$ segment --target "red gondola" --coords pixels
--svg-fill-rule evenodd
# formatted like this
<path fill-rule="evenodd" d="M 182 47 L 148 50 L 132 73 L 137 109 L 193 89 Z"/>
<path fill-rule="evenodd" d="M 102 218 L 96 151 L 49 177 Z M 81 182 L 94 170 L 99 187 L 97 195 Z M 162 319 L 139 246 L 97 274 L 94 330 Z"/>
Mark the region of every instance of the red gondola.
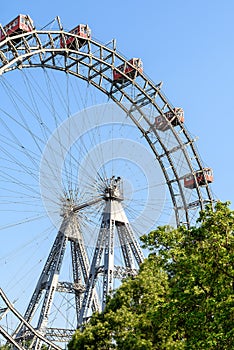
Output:
<path fill-rule="evenodd" d="M 164 131 L 168 130 L 170 127 L 169 122 L 168 124 L 167 120 L 170 121 L 171 125 L 174 126 L 178 125 L 180 123 L 178 122 L 183 123 L 184 121 L 184 112 L 182 108 L 178 107 L 177 107 L 173 109 L 175 113 L 175 114 L 173 112 L 169 111 L 165 113 L 163 114 L 165 115 L 160 115 L 156 117 L 155 118 L 155 126 L 157 130 Z"/>
<path fill-rule="evenodd" d="M 129 63 L 125 63 L 117 67 L 118 69 L 131 78 L 135 78 L 138 74 L 143 72 L 143 64 L 140 58 L 132 58 L 132 59 L 127 62 Z M 118 70 L 113 70 L 113 80 L 115 81 L 119 81 L 124 82 L 122 81 L 127 81 L 127 78 L 122 75 L 121 72 L 117 71 Z"/>
<path fill-rule="evenodd" d="M 78 37 L 79 47 L 83 46 L 86 42 L 87 39 L 91 38 L 91 31 L 88 25 L 83 24 L 79 24 L 79 25 L 70 31 L 69 33 L 80 36 Z M 69 35 L 65 36 L 65 44 L 64 41 L 61 37 L 60 43 L 60 47 L 62 48 L 66 47 L 68 48 L 75 49 L 76 47 L 76 40 L 75 36 L 72 36 Z"/>
<path fill-rule="evenodd" d="M 202 170 L 200 170 L 195 173 L 195 175 L 191 174 L 187 175 L 184 179 L 184 187 L 187 188 L 192 189 L 196 187 L 196 179 L 199 186 L 203 186 L 207 184 L 208 183 L 212 183 L 213 181 L 213 172 L 211 168 L 205 168 Z"/>
<path fill-rule="evenodd" d="M 24 15 L 20 14 L 13 20 L 5 26 L 4 25 L 3 29 L 4 30 L 0 29 L 0 41 L 3 41 L 7 36 L 11 36 L 23 33 L 31 32 L 34 28 L 32 19 L 27 15 Z M 18 38 L 13 40 L 16 42 L 20 41 L 20 38 Z"/>

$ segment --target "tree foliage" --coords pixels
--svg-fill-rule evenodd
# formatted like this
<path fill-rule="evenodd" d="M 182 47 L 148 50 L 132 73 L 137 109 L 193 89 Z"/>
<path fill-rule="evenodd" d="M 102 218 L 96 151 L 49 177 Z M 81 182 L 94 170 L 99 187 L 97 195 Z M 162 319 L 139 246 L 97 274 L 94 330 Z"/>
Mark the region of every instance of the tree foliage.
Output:
<path fill-rule="evenodd" d="M 100 314 L 94 314 L 89 322 L 82 331 L 78 329 L 69 345 L 69 350 L 86 349 L 114 349 L 129 350 L 135 349 L 144 350 L 148 349 L 209 350 L 219 349 L 228 350 L 234 348 L 234 306 L 233 301 L 234 279 L 234 272 L 233 268 L 234 254 L 233 234 L 234 230 L 234 212 L 229 207 L 229 203 L 217 203 L 214 211 L 210 206 L 201 212 L 197 227 L 193 227 L 189 230 L 184 227 L 176 229 L 168 226 L 161 227 L 142 238 L 143 245 L 150 250 L 150 255 L 141 266 L 139 273 L 136 277 L 127 279 L 109 300 L 104 312 Z"/>

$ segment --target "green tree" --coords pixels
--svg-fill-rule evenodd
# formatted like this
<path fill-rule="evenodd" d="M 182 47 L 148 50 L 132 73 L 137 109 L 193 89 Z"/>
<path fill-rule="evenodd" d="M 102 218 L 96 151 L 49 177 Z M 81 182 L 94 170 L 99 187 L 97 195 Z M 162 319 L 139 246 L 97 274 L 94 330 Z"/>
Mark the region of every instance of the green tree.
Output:
<path fill-rule="evenodd" d="M 0 346 L 0 350 L 9 350 L 13 349 L 13 346 L 9 344 L 5 344 Z"/>
<path fill-rule="evenodd" d="M 125 280 L 122 285 L 109 300 L 103 313 L 94 315 L 82 331 L 77 331 L 69 345 L 69 350 L 80 349 L 119 349 L 124 350 L 165 349 L 212 350 L 217 349 L 227 350 L 234 349 L 234 306 L 233 302 L 234 274 L 233 268 L 234 254 L 233 234 L 234 230 L 234 212 L 229 207 L 229 203 L 217 203 L 214 211 L 210 206 L 201 212 L 197 227 L 193 227 L 189 230 L 184 227 L 176 229 L 168 226 L 161 227 L 142 238 L 143 245 L 151 251 L 150 255 L 141 266 L 139 273 L 136 277 Z"/>

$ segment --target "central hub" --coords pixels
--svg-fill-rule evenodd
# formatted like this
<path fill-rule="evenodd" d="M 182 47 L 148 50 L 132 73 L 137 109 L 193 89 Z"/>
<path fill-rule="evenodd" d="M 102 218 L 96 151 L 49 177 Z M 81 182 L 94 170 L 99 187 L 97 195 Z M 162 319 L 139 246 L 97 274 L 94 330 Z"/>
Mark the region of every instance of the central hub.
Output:
<path fill-rule="evenodd" d="M 104 190 L 104 198 L 106 201 L 109 200 L 113 200 L 113 199 L 121 201 L 123 200 L 123 199 L 122 181 L 120 177 L 117 177 L 113 176 L 112 178 L 108 179 L 107 180 L 107 185 Z"/>
<path fill-rule="evenodd" d="M 61 216 L 65 218 L 66 217 L 68 217 L 72 215 L 74 211 L 74 207 L 76 206 L 74 201 L 73 199 L 68 197 L 65 197 L 61 199 L 62 205 L 62 207 L 60 215 Z"/>

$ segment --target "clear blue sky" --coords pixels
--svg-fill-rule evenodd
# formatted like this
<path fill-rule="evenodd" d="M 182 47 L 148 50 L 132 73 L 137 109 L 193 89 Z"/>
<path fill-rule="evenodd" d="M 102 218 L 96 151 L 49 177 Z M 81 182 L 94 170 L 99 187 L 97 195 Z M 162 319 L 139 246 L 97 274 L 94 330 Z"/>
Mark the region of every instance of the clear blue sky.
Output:
<path fill-rule="evenodd" d="M 5 24 L 19 13 L 29 14 L 38 28 L 42 27 L 59 14 L 65 29 L 70 29 L 79 23 L 88 23 L 92 30 L 93 36 L 104 43 L 116 37 L 118 50 L 128 57 L 141 57 L 144 63 L 144 70 L 154 82 L 164 81 L 163 90 L 173 105 L 184 107 L 187 128 L 194 135 L 199 137 L 197 147 L 204 162 L 214 170 L 215 181 L 213 185 L 213 190 L 217 197 L 224 201 L 229 200 L 234 203 L 234 190 L 232 182 L 234 169 L 233 160 L 233 143 L 234 112 L 232 106 L 234 75 L 234 27 L 233 29 L 234 2 L 230 0 L 219 1 L 215 0 L 204 1 L 200 0 L 170 0 L 120 1 L 116 2 L 91 0 L 87 1 L 48 1 L 44 0 L 36 1 L 12 1 L 1 3 L 0 23 Z"/>

